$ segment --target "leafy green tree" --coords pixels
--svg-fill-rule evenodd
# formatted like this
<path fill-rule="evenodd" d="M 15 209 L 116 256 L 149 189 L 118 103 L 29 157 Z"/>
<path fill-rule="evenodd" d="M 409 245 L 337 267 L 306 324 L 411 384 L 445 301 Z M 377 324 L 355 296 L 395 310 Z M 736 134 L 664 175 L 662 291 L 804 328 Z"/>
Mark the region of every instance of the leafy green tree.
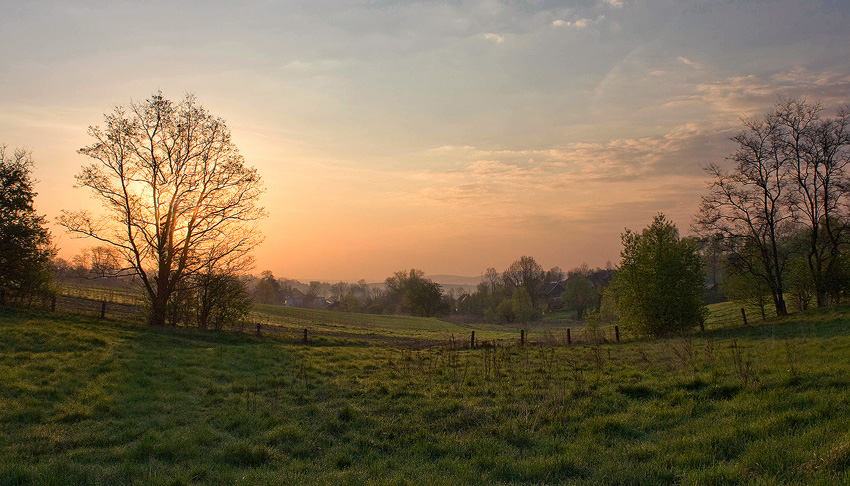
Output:
<path fill-rule="evenodd" d="M 506 323 L 510 323 L 514 321 L 515 317 L 514 311 L 513 302 L 511 298 L 506 298 L 500 302 L 496 308 L 495 313 L 496 316 Z"/>
<path fill-rule="evenodd" d="M 514 292 L 511 297 L 511 305 L 514 317 L 515 320 L 520 323 L 527 323 L 533 320 L 538 316 L 538 312 L 529 293 L 524 286 L 519 286 Z"/>
<path fill-rule="evenodd" d="M 19 298 L 30 298 L 35 294 L 46 290 L 51 280 L 51 259 L 55 253 L 50 241 L 50 233 L 45 227 L 46 221 L 44 217 L 37 214 L 33 207 L 33 200 L 36 194 L 30 174 L 33 166 L 31 152 L 21 149 L 15 150 L 11 157 L 6 156 L 6 146 L 0 146 L 0 291 L 8 291 Z"/>
<path fill-rule="evenodd" d="M 254 300 L 262 304 L 279 304 L 282 295 L 280 282 L 276 279 L 271 271 L 266 270 L 262 272 L 261 278 L 253 292 Z"/>
<path fill-rule="evenodd" d="M 442 303 L 442 287 L 429 279 L 424 278 L 424 271 L 415 269 L 411 269 L 409 273 L 404 271 L 397 272 L 386 280 L 389 296 L 392 302 L 397 302 L 398 312 L 407 313 L 418 316 L 431 316 L 448 311 Z"/>
<path fill-rule="evenodd" d="M 595 307 L 599 299 L 599 296 L 593 283 L 586 277 L 579 275 L 574 275 L 565 282 L 565 290 L 562 294 L 565 306 L 569 309 L 576 310 L 578 319 L 582 319 L 586 309 Z"/>
<path fill-rule="evenodd" d="M 620 268 L 612 284 L 617 294 L 621 321 L 624 325 L 639 333 L 660 336 L 686 331 L 699 324 L 706 314 L 704 303 L 705 284 L 704 266 L 698 254 L 694 239 L 680 239 L 676 226 L 667 220 L 663 214 L 658 214 L 650 225 L 639 234 L 628 230 L 622 236 L 623 247 Z"/>
<path fill-rule="evenodd" d="M 616 322 L 619 318 L 619 312 L 617 298 L 614 288 L 610 285 L 604 289 L 600 298 L 599 320 L 605 322 Z"/>

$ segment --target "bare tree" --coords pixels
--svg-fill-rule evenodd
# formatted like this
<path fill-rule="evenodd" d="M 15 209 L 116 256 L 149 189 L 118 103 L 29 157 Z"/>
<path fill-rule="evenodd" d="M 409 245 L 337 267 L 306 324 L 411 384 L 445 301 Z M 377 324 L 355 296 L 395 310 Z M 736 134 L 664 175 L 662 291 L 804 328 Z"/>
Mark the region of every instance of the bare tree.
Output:
<path fill-rule="evenodd" d="M 491 295 L 495 293 L 500 280 L 500 275 L 498 271 L 493 267 L 488 267 L 483 277 L 484 282 L 488 283 L 488 288 Z"/>
<path fill-rule="evenodd" d="M 105 127 L 89 127 L 89 133 L 96 142 L 78 151 L 94 160 L 77 176 L 78 186 L 90 188 L 103 205 L 104 214 L 97 218 L 85 211 L 63 212 L 58 222 L 74 234 L 95 239 L 116 248 L 129 269 L 139 276 L 151 303 L 150 325 L 165 325 L 168 300 L 188 276 L 221 268 L 231 270 L 250 265 L 248 254 L 261 240 L 254 223 L 266 213 L 257 203 L 262 190 L 260 177 L 255 169 L 245 165 L 223 120 L 210 114 L 190 95 L 175 103 L 156 93 L 148 100 L 117 108 L 105 117 Z"/>
<path fill-rule="evenodd" d="M 562 269 L 558 266 L 555 266 L 546 272 L 545 278 L 545 282 L 559 282 L 565 279 L 565 275 Z"/>
<path fill-rule="evenodd" d="M 122 266 L 119 260 L 119 253 L 112 247 L 101 245 L 84 250 L 87 255 L 84 259 L 88 260 L 90 265 L 90 273 L 91 277 L 109 277 L 120 276 L 121 272 Z"/>
<path fill-rule="evenodd" d="M 512 263 L 503 273 L 503 279 L 507 288 L 514 290 L 520 286 L 525 287 L 532 299 L 536 302 L 538 292 L 543 283 L 545 273 L 542 267 L 531 256 L 522 256 L 520 259 Z"/>
<path fill-rule="evenodd" d="M 348 283 L 341 281 L 331 285 L 330 293 L 332 302 L 338 302 L 341 298 L 350 288 Z"/>
<path fill-rule="evenodd" d="M 808 103 L 804 100 L 782 100 L 777 106 L 774 114 L 779 134 L 776 138 L 777 150 L 790 175 L 791 184 L 788 198 L 790 209 L 795 218 L 805 229 L 807 243 L 805 256 L 814 286 L 818 307 L 827 305 L 828 294 L 834 289 L 840 258 L 841 246 L 846 238 L 848 214 L 844 196 L 848 189 L 847 167 L 850 162 L 850 110 L 846 107 L 840 108 L 836 118 L 825 118 L 821 116 L 824 109 L 821 103 Z"/>
<path fill-rule="evenodd" d="M 567 276 L 569 278 L 580 277 L 587 278 L 594 274 L 594 270 L 590 268 L 586 262 L 584 262 L 578 267 L 576 267 L 568 271 Z"/>
<path fill-rule="evenodd" d="M 785 272 L 790 253 L 781 238 L 790 230 L 792 216 L 785 206 L 785 201 L 789 180 L 777 142 L 780 135 L 777 118 L 770 114 L 760 119 L 744 119 L 744 129 L 731 139 L 737 143 L 738 149 L 728 158 L 735 163 L 733 168 L 727 171 L 714 163 L 705 169 L 713 179 L 709 185 L 709 194 L 703 197 L 694 227 L 701 235 L 718 237 L 725 245 L 730 257 L 730 262 L 764 281 L 769 289 L 778 315 L 787 315 L 784 293 L 786 289 Z"/>

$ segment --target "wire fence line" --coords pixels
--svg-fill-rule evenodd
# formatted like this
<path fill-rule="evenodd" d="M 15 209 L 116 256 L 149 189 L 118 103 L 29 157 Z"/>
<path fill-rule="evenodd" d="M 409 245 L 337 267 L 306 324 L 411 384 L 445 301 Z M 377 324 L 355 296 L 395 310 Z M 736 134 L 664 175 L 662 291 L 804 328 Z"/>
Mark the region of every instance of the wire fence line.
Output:
<path fill-rule="evenodd" d="M 377 329 L 346 328 L 341 326 L 330 327 L 316 319 L 306 324 L 302 319 L 297 322 L 288 321 L 286 317 L 253 312 L 248 320 L 224 326 L 225 331 L 257 335 L 288 343 L 314 345 L 355 345 L 366 346 L 373 345 L 415 349 L 422 349 L 437 346 L 462 347 L 487 347 L 519 344 L 551 346 L 586 343 L 594 339 L 613 341 L 615 336 L 592 338 L 580 329 L 574 329 L 570 339 L 569 331 L 557 332 L 547 331 L 534 333 L 534 337 L 524 331 L 518 337 L 490 340 L 475 338 L 474 330 L 464 333 L 434 333 L 429 337 L 383 334 Z M 87 316 L 133 323 L 143 323 L 149 314 L 143 299 L 138 299 L 132 304 L 125 298 L 110 299 L 114 294 L 106 292 L 95 298 L 96 294 L 89 289 L 84 292 L 61 293 L 54 296 L 43 297 L 29 307 L 76 315 Z"/>
<path fill-rule="evenodd" d="M 258 335 L 284 342 L 317 345 L 376 345 L 418 349 L 436 346 L 467 347 L 481 347 L 520 344 L 555 346 L 578 344 L 589 344 L 620 341 L 620 328 L 614 325 L 606 325 L 594 330 L 583 327 L 542 329 L 530 333 L 525 329 L 516 336 L 483 339 L 485 332 L 480 332 L 477 339 L 473 327 L 464 332 L 436 332 L 413 336 L 408 336 L 387 330 L 346 326 L 324 316 L 295 314 L 291 316 L 277 315 L 253 310 L 246 320 L 225 325 L 222 330 Z M 51 296 L 39 296 L 28 300 L 25 306 L 77 315 L 88 316 L 133 323 L 144 323 L 148 315 L 148 307 L 142 295 L 125 289 L 91 288 L 67 285 L 60 287 L 58 294 Z M 709 320 L 713 328 L 730 326 L 741 320 L 741 308 L 731 305 L 726 308 L 715 310 Z M 628 333 L 624 333 L 625 341 L 634 338 Z M 747 309 L 750 313 L 755 314 L 754 309 Z"/>

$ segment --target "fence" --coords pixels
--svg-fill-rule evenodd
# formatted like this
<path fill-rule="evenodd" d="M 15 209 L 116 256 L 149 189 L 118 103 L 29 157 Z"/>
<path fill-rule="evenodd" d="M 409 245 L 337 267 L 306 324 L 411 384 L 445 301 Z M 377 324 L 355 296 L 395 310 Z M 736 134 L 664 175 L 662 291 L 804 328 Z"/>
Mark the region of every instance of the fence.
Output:
<path fill-rule="evenodd" d="M 141 321 L 145 318 L 147 314 L 145 306 L 140 303 L 128 303 L 103 300 L 71 295 L 56 295 L 51 301 L 51 305 L 50 310 L 90 316 L 120 320 Z"/>
<path fill-rule="evenodd" d="M 488 347 L 506 345 L 532 345 L 557 346 L 606 342 L 620 342 L 620 329 L 616 326 L 604 326 L 591 331 L 586 328 L 566 328 L 559 330 L 548 329 L 529 333 L 523 329 L 515 338 L 502 338 L 495 340 L 476 340 L 475 330 L 466 335 L 454 334 L 430 337 L 416 337 L 382 334 L 373 329 L 366 332 L 352 328 L 347 329 L 342 326 L 330 326 L 326 323 L 302 320 L 293 322 L 284 317 L 252 312 L 249 321 L 227 326 L 225 330 L 259 335 L 285 342 L 315 345 L 374 345 L 421 349 L 437 346 L 464 347 Z M 144 322 L 147 316 L 147 309 L 141 297 L 121 290 L 81 288 L 62 288 L 57 296 L 38 299 L 38 304 L 27 306 L 48 308 L 52 311 L 132 322 Z"/>

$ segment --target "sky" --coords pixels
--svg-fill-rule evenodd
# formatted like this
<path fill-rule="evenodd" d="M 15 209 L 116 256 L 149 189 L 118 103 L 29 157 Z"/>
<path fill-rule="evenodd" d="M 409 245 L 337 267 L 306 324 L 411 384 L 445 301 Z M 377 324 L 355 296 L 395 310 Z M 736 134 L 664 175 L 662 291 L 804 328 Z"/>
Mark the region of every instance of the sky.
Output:
<path fill-rule="evenodd" d="M 263 204 L 269 215 L 260 225 L 266 240 L 256 251 L 255 273 L 270 269 L 276 276 L 310 280 L 381 281 L 399 269 L 420 268 L 427 274 L 481 275 L 489 266 L 501 271 L 522 255 L 532 255 L 544 268 L 617 265 L 623 229 L 641 229 L 662 211 L 686 234 L 706 188 L 705 164 L 722 162 L 735 148 L 729 139 L 741 126 L 742 117 L 761 115 L 782 97 L 805 96 L 833 107 L 850 99 L 850 1 L 667 1 L 663 0 L 489 1 L 149 1 L 34 1 L 3 2 L 0 35 L 0 144 L 32 149 L 37 181 L 36 209 L 53 222 L 62 209 L 98 209 L 86 189 L 74 188 L 75 176 L 88 161 L 76 150 L 93 143 L 85 131 L 115 107 L 146 99 L 158 90 L 174 101 L 191 92 L 209 111 L 225 120 L 242 155 L 264 178 Z M 94 242 L 74 239 L 54 223 L 50 226 L 62 257 L 69 258 Z"/>

